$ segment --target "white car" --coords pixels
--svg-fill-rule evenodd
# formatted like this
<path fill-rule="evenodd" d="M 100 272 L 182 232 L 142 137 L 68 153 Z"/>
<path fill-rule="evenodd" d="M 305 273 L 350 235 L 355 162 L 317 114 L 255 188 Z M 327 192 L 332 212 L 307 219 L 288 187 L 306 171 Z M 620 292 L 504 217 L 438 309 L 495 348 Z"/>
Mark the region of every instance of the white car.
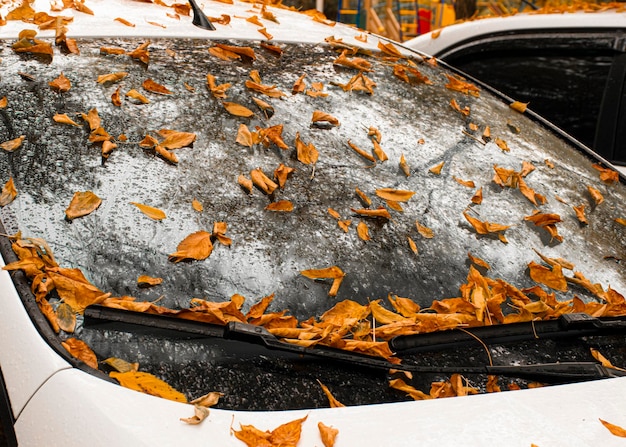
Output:
<path fill-rule="evenodd" d="M 0 271 L 0 365 L 4 400 L 1 413 L 6 444 L 23 446 L 198 445 L 370 446 L 459 445 L 620 445 L 619 427 L 625 427 L 626 378 L 607 361 L 623 366 L 626 238 L 626 186 L 612 166 L 548 124 L 511 107 L 507 101 L 382 38 L 322 18 L 262 4 L 207 2 L 202 6 L 215 30 L 194 27 L 184 4 L 168 6 L 128 0 L 92 0 L 52 13 L 48 1 L 2 3 L 0 17 L 14 19 L 0 26 L 0 110 L 1 254 L 7 269 Z M 209 410 L 206 402 L 189 404 L 207 393 L 218 400 Z"/>
<path fill-rule="evenodd" d="M 485 18 L 456 24 L 428 33 L 405 42 L 407 46 L 443 60 L 452 66 L 521 102 L 529 103 L 528 107 L 617 165 L 626 165 L 626 151 L 624 133 L 626 118 L 624 93 L 626 49 L 626 11 L 619 6 L 610 5 L 592 10 L 558 12 L 550 9 L 504 17 Z"/>

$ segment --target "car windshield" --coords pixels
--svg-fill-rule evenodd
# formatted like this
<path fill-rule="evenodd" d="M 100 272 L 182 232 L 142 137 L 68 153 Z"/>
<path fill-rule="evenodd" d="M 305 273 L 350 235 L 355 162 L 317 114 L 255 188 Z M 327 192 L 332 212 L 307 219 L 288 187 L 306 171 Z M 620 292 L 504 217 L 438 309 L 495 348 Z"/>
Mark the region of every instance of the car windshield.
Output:
<path fill-rule="evenodd" d="M 359 54 L 333 38 L 325 45 L 283 44 L 279 48 L 252 42 L 215 42 L 188 39 L 144 40 L 130 39 L 79 40 L 80 55 L 41 56 L 14 52 L 6 40 L 3 45 L 1 86 L 8 105 L 0 110 L 0 142 L 8 143 L 0 158 L 1 179 L 13 181 L 18 196 L 0 211 L 7 233 L 45 240 L 60 266 L 79 270 L 98 292 L 92 303 L 131 309 L 131 296 L 152 313 L 183 309 L 198 315 L 215 303 L 235 303 L 244 321 L 260 324 L 261 314 L 273 316 L 266 325 L 281 337 L 333 345 L 331 333 L 305 332 L 336 306 L 356 303 L 368 312 L 341 324 L 337 339 L 377 343 L 405 333 L 388 325 L 411 326 L 413 332 L 553 318 L 568 312 L 587 312 L 599 317 L 614 316 L 626 283 L 621 260 L 626 257 L 626 190 L 615 174 L 509 105 L 427 61 L 387 53 Z M 213 388 L 224 393 L 224 408 L 271 409 L 324 406 L 316 380 L 334 384 L 347 405 L 402 400 L 404 395 L 386 386 L 386 377 L 321 361 L 288 360 L 229 345 L 217 349 L 208 338 L 178 338 L 82 326 L 83 301 L 72 308 L 80 314 L 75 334 L 61 333 L 60 338 L 76 337 L 88 343 L 101 361 L 111 356 L 138 363 L 193 398 Z M 545 344 L 530 352 L 501 351 L 502 362 L 536 362 L 560 351 L 558 346 Z M 486 364 L 482 347 L 445 358 L 426 358 L 427 364 Z M 43 296 L 57 309 L 68 273 L 43 269 L 59 290 Z M 573 358 L 583 358 L 589 351 L 559 346 Z M 301 335 L 280 335 L 281 321 Z M 414 314 L 397 309 L 406 297 Z M 232 310 L 222 312 L 223 323 L 236 319 Z M 419 319 L 431 314 L 429 325 Z"/>

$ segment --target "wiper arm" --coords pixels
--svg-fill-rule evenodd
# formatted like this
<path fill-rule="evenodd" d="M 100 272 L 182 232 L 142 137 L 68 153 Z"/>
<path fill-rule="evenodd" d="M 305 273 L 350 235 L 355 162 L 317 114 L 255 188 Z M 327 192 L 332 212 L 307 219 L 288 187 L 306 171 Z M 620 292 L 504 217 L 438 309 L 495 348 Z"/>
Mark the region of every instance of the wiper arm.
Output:
<path fill-rule="evenodd" d="M 189 3 L 193 12 L 193 17 L 192 24 L 200 28 L 212 31 L 216 30 L 215 26 L 212 24 L 208 18 L 195 2 L 195 0 L 189 0 Z"/>
<path fill-rule="evenodd" d="M 542 339 L 572 338 L 596 335 L 610 335 L 626 332 L 626 321 L 618 319 L 610 320 L 601 320 L 584 313 L 562 314 L 558 319 L 539 321 L 475 327 L 463 329 L 454 329 L 430 333 L 417 334 L 393 337 L 389 343 L 391 350 L 400 355 L 411 353 L 443 350 L 468 346 L 483 343 L 487 345 L 494 344 L 503 344 Z"/>
<path fill-rule="evenodd" d="M 95 305 L 86 307 L 84 314 L 84 328 L 99 328 L 117 331 L 148 333 L 155 335 L 194 338 L 214 338 L 241 342 L 250 345 L 260 345 L 267 349 L 302 356 L 310 356 L 351 365 L 388 372 L 391 369 L 420 373 L 461 374 L 491 374 L 522 378 L 547 383 L 563 383 L 621 376 L 626 375 L 626 372 L 606 367 L 594 362 L 571 362 L 528 365 L 500 366 L 422 366 L 403 363 L 399 364 L 392 363 L 384 359 L 363 354 L 323 346 L 305 347 L 281 341 L 264 327 L 240 322 L 231 322 L 224 326 L 167 316 L 118 309 Z"/>

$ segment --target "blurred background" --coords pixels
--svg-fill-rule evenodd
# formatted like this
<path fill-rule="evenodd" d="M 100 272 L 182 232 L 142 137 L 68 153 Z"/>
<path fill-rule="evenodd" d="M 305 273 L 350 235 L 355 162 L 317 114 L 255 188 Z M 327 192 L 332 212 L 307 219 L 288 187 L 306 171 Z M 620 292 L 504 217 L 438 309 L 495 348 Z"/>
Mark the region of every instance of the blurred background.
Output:
<path fill-rule="evenodd" d="M 401 42 L 460 21 L 493 16 L 504 16 L 524 12 L 544 13 L 555 12 L 594 11 L 610 8 L 626 9 L 626 2 L 606 1 L 537 0 L 391 0 L 283 0 L 282 4 L 302 10 L 316 9 L 323 12 L 328 19 L 354 25 L 374 33 L 383 35 Z"/>

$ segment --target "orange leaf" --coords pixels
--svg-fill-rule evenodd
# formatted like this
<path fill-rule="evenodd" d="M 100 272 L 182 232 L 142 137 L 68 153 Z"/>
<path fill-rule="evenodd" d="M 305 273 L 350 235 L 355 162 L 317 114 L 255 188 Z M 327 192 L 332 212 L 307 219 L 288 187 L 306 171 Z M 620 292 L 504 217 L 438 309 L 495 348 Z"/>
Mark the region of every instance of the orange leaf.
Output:
<path fill-rule="evenodd" d="M 304 92 L 306 87 L 304 80 L 306 74 L 302 74 L 294 84 L 292 88 L 292 94 L 296 94 Z"/>
<path fill-rule="evenodd" d="M 98 83 L 102 84 L 110 82 L 117 82 L 126 77 L 129 74 L 126 72 L 114 72 L 116 73 L 112 73 L 104 75 L 99 75 L 97 79 Z"/>
<path fill-rule="evenodd" d="M 480 258 L 476 257 L 472 255 L 468 252 L 468 257 L 473 264 L 484 268 L 488 270 L 490 269 L 490 265 L 486 262 Z"/>
<path fill-rule="evenodd" d="M 320 111 L 321 110 L 315 110 L 313 113 L 312 117 L 312 121 L 313 123 L 322 122 L 326 122 L 334 126 L 339 126 L 340 124 L 337 118 L 336 118 L 328 113 Z"/>
<path fill-rule="evenodd" d="M 76 324 L 76 316 L 74 311 L 70 305 L 66 303 L 62 303 L 57 306 L 56 313 L 56 318 L 59 328 L 66 332 L 70 333 L 74 332 Z"/>
<path fill-rule="evenodd" d="M 588 223 L 585 213 L 585 206 L 586 205 L 582 204 L 578 206 L 573 206 L 576 216 L 580 223 L 587 225 Z"/>
<path fill-rule="evenodd" d="M 318 161 L 319 153 L 315 147 L 312 143 L 305 144 L 300 138 L 299 132 L 296 133 L 295 143 L 298 161 L 304 164 L 314 164 Z"/>
<path fill-rule="evenodd" d="M 65 124 L 73 125 L 76 126 L 80 126 L 76 122 L 71 119 L 67 114 L 56 114 L 53 116 L 53 120 L 58 123 Z"/>
<path fill-rule="evenodd" d="M 161 284 L 164 280 L 161 278 L 157 278 L 144 275 L 140 275 L 137 280 L 137 283 L 138 287 L 143 288 L 151 287 L 157 285 Z"/>
<path fill-rule="evenodd" d="M 331 408 L 345 407 L 345 405 L 340 402 L 335 398 L 327 387 L 318 380 L 317 380 L 324 393 L 329 401 L 329 404 Z"/>
<path fill-rule="evenodd" d="M 166 149 L 160 145 L 156 145 L 154 148 L 155 152 L 161 157 L 169 162 L 174 164 L 178 163 L 178 158 L 171 152 Z"/>
<path fill-rule="evenodd" d="M 436 175 L 440 175 L 442 169 L 445 163 L 446 162 L 442 162 L 430 168 L 429 169 L 430 172 Z"/>
<path fill-rule="evenodd" d="M 469 180 L 463 180 L 453 176 L 453 178 L 455 181 L 463 186 L 470 187 L 468 188 L 473 188 L 475 187 L 475 183 L 473 181 Z"/>
<path fill-rule="evenodd" d="M 382 207 L 373 210 L 369 209 L 357 209 L 351 208 L 351 210 L 357 214 L 367 217 L 374 217 L 374 218 L 378 217 L 387 219 L 391 219 L 391 215 L 389 213 L 384 207 Z"/>
<path fill-rule="evenodd" d="M 200 230 L 188 236 L 178 244 L 176 252 L 169 255 L 168 259 L 175 263 L 185 260 L 203 260 L 210 256 L 213 249 L 213 245 L 211 241 L 211 234 L 205 231 Z"/>
<path fill-rule="evenodd" d="M 261 169 L 259 168 L 250 171 L 250 175 L 253 183 L 255 185 L 260 189 L 266 194 L 272 194 L 278 185 L 265 175 Z"/>
<path fill-rule="evenodd" d="M 120 17 L 116 18 L 113 20 L 123 24 L 124 25 L 130 27 L 135 27 L 135 25 L 127 20 Z"/>
<path fill-rule="evenodd" d="M 370 198 L 357 187 L 355 187 L 355 191 L 357 195 L 363 204 L 363 205 L 368 207 L 372 205 L 372 202 Z"/>
<path fill-rule="evenodd" d="M 604 200 L 604 198 L 600 191 L 590 186 L 587 186 L 587 189 L 592 198 L 593 199 L 596 206 L 600 205 Z"/>
<path fill-rule="evenodd" d="M 479 95 L 480 89 L 473 84 L 465 81 L 458 76 L 446 74 L 449 82 L 445 86 L 446 88 L 464 93 L 464 94 L 478 97 Z"/>
<path fill-rule="evenodd" d="M 196 139 L 196 133 L 174 131 L 163 129 L 158 133 L 166 138 L 159 145 L 170 150 L 177 149 L 190 146 Z"/>
<path fill-rule="evenodd" d="M 614 435 L 620 437 L 626 437 L 626 429 L 601 419 L 598 420 Z"/>
<path fill-rule="evenodd" d="M 66 78 L 62 72 L 57 78 L 50 82 L 49 83 L 50 87 L 57 92 L 61 93 L 69 91 L 71 87 L 71 83 L 70 83 L 69 79 Z"/>
<path fill-rule="evenodd" d="M 251 47 L 242 47 L 230 45 L 222 44 L 216 44 L 216 47 L 220 48 L 227 51 L 243 56 L 247 57 L 255 61 L 256 57 L 254 51 Z"/>
<path fill-rule="evenodd" d="M 4 97 L 0 98 L 0 109 L 3 109 L 7 107 L 8 103 L 7 97 L 6 96 L 2 96 Z"/>
<path fill-rule="evenodd" d="M 560 264 L 556 264 L 550 269 L 532 261 L 528 264 L 530 276 L 534 281 L 545 285 L 555 290 L 563 292 L 567 291 L 567 282 L 562 272 L 562 268 Z"/>
<path fill-rule="evenodd" d="M 117 380 L 121 386 L 155 396 L 179 402 L 187 403 L 187 398 L 183 394 L 177 391 L 164 381 L 149 373 L 134 371 L 130 371 L 122 373 L 113 371 L 108 375 Z"/>
<path fill-rule="evenodd" d="M 360 148 L 354 144 L 349 140 L 348 139 L 347 143 L 349 147 L 353 149 L 356 153 L 360 155 L 364 158 L 373 163 L 376 163 L 376 160 L 373 155 Z"/>
<path fill-rule="evenodd" d="M 202 212 L 203 210 L 203 206 L 199 201 L 194 198 L 192 202 L 192 208 L 198 212 Z"/>
<path fill-rule="evenodd" d="M 357 234 L 361 240 L 366 241 L 370 240 L 369 231 L 367 226 L 364 222 L 360 222 L 357 226 Z"/>
<path fill-rule="evenodd" d="M 598 164 L 593 164 L 592 167 L 599 171 L 601 180 L 606 183 L 619 183 L 619 173 L 611 169 L 605 168 Z"/>
<path fill-rule="evenodd" d="M 382 188 L 376 190 L 376 195 L 386 200 L 391 200 L 397 202 L 406 202 L 416 193 L 413 191 L 404 190 L 400 190 L 389 188 Z"/>
<path fill-rule="evenodd" d="M 433 399 L 430 395 L 418 390 L 411 386 L 407 384 L 401 379 L 394 379 L 389 381 L 389 386 L 394 389 L 404 392 L 415 400 L 424 400 Z"/>
<path fill-rule="evenodd" d="M 75 338 L 70 338 L 66 340 L 61 342 L 62 346 L 74 357 L 82 361 L 87 365 L 95 369 L 98 369 L 98 364 L 97 359 L 95 354 L 88 345 L 84 342 Z"/>
<path fill-rule="evenodd" d="M 252 191 L 253 186 L 253 182 L 244 176 L 240 174 L 238 177 L 238 184 L 243 188 L 250 194 Z"/>
<path fill-rule="evenodd" d="M 254 139 L 253 135 L 245 124 L 240 124 L 236 138 L 236 142 L 244 146 L 252 147 L 254 143 Z"/>
<path fill-rule="evenodd" d="M 17 191 L 14 185 L 14 183 L 12 176 L 6 183 L 3 187 L 0 196 L 0 207 L 3 207 L 9 204 L 14 200 L 17 195 Z"/>
<path fill-rule="evenodd" d="M 0 148 L 8 152 L 12 152 L 19 148 L 21 146 L 23 141 L 24 141 L 25 137 L 24 135 L 21 136 L 12 140 L 6 141 L 2 143 L 0 143 Z"/>
<path fill-rule="evenodd" d="M 295 169 L 290 167 L 288 167 L 281 163 L 278 167 L 274 172 L 274 176 L 278 181 L 279 187 L 283 190 L 285 185 L 288 177 Z"/>
<path fill-rule="evenodd" d="M 422 225 L 416 220 L 415 224 L 416 224 L 417 231 L 424 237 L 428 239 L 433 238 L 434 234 L 433 230 L 429 228 Z"/>
<path fill-rule="evenodd" d="M 127 92 L 125 96 L 136 100 L 144 104 L 150 103 L 150 100 L 136 90 L 132 89 Z"/>
<path fill-rule="evenodd" d="M 275 202 L 271 203 L 265 207 L 265 210 L 271 211 L 284 212 L 289 212 L 293 211 L 293 203 L 287 200 L 282 200 Z"/>
<path fill-rule="evenodd" d="M 482 203 L 483 197 L 482 187 L 478 189 L 471 199 L 471 202 L 475 204 L 479 205 Z"/>
<path fill-rule="evenodd" d="M 400 158 L 399 165 L 401 170 L 402 170 L 406 177 L 409 177 L 410 175 L 410 168 L 406 161 L 406 160 L 403 154 L 402 153 Z"/>
<path fill-rule="evenodd" d="M 397 47 L 390 42 L 389 43 L 385 43 L 381 40 L 379 40 L 378 44 L 378 48 L 384 53 L 390 56 L 399 58 L 403 57 L 399 50 L 398 51 Z"/>
<path fill-rule="evenodd" d="M 250 117 L 254 115 L 254 112 L 242 105 L 233 102 L 229 102 L 223 101 L 225 102 L 221 102 L 229 114 L 236 116 L 245 117 Z"/>
<path fill-rule="evenodd" d="M 517 111 L 521 113 L 524 113 L 526 110 L 529 103 L 524 103 L 517 101 L 515 101 L 509 105 L 512 109 Z"/>
<path fill-rule="evenodd" d="M 146 205 L 135 202 L 130 202 L 131 204 L 136 206 L 140 211 L 150 218 L 156 220 L 162 220 L 166 218 L 166 214 L 162 210 Z"/>
<path fill-rule="evenodd" d="M 318 422 L 318 427 L 320 434 L 321 440 L 325 447 L 333 447 L 335 442 L 336 437 L 340 430 L 327 426 L 321 422 Z"/>
<path fill-rule="evenodd" d="M 419 253 L 418 247 L 412 238 L 407 236 L 407 240 L 410 248 L 413 252 L 414 254 L 418 255 Z"/>
<path fill-rule="evenodd" d="M 65 212 L 67 220 L 70 220 L 88 215 L 97 209 L 101 205 L 102 201 L 100 198 L 91 191 L 86 191 L 84 192 L 76 192 L 73 197 L 68 207 Z"/>
<path fill-rule="evenodd" d="M 142 87 L 146 90 L 150 92 L 164 95 L 168 95 L 172 94 L 172 92 L 164 86 L 160 84 L 157 83 L 151 79 L 147 79 L 142 83 Z"/>
<path fill-rule="evenodd" d="M 498 232 L 503 231 L 509 228 L 510 226 L 493 223 L 486 221 L 481 221 L 468 215 L 467 212 L 462 213 L 464 216 L 472 226 L 478 234 L 486 234 Z"/>
<path fill-rule="evenodd" d="M 191 425 L 196 425 L 200 423 L 208 417 L 210 410 L 203 406 L 198 405 L 194 405 L 194 414 L 192 417 L 184 418 L 180 418 L 181 421 Z"/>

